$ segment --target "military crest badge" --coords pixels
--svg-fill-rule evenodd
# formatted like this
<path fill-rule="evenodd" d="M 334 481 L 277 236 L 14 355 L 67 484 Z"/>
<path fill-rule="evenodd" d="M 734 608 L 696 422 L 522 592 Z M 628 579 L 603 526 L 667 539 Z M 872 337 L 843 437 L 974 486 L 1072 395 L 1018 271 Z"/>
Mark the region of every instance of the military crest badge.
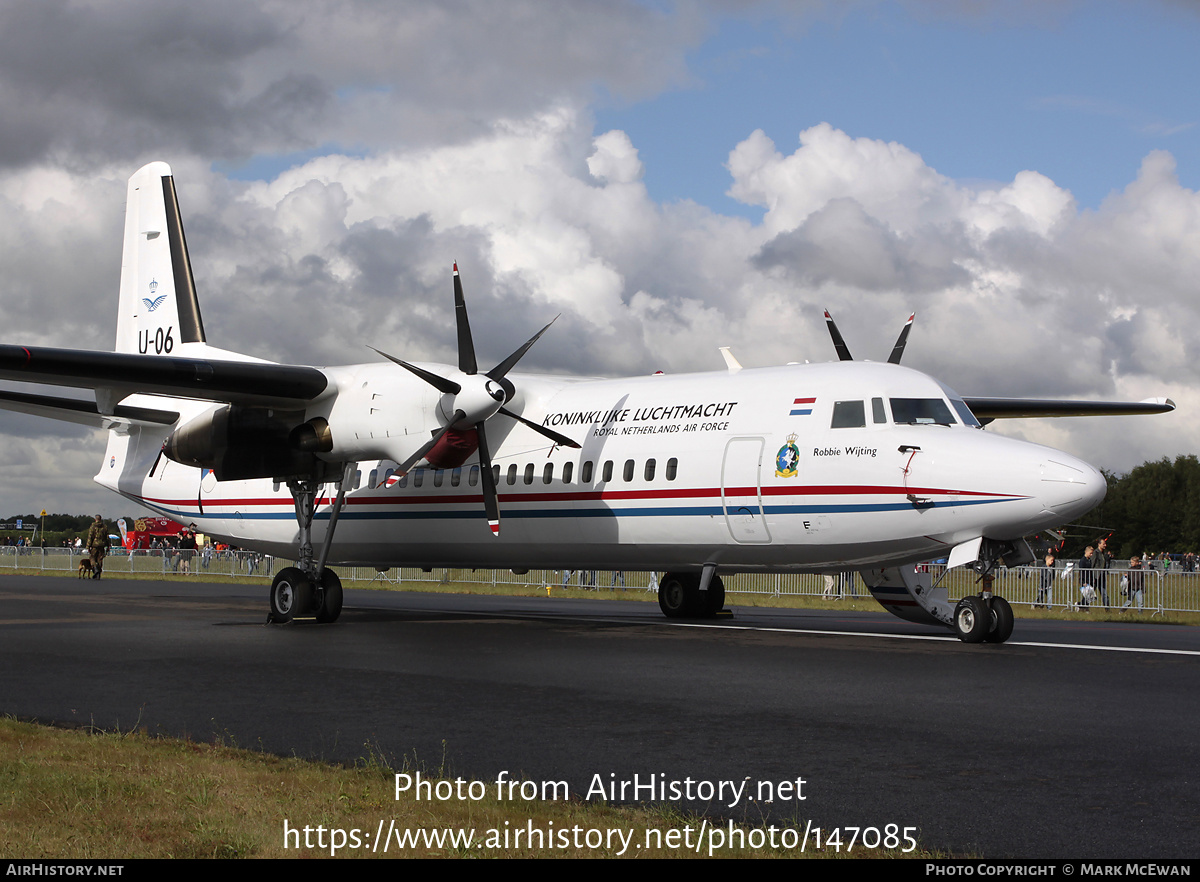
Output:
<path fill-rule="evenodd" d="M 778 451 L 776 457 L 776 467 L 775 476 L 785 478 L 794 478 L 797 474 L 799 455 L 799 451 L 796 443 L 797 435 L 793 434 L 788 436 L 787 441 Z"/>

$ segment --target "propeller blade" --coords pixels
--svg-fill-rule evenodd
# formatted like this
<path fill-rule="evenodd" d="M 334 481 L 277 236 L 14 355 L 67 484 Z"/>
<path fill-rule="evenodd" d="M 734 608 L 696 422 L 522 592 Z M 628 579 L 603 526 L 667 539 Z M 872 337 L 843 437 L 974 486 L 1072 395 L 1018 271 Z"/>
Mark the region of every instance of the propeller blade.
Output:
<path fill-rule="evenodd" d="M 477 432 L 479 445 L 479 457 L 485 510 L 492 534 L 498 536 L 500 527 L 497 491 L 494 473 L 485 433 L 485 421 L 479 421 L 475 427 Z"/>
<path fill-rule="evenodd" d="M 827 309 L 825 312 L 825 317 L 827 322 L 827 326 L 840 361 L 852 361 L 853 358 L 834 320 Z"/>
<path fill-rule="evenodd" d="M 465 412 L 457 410 L 448 424 L 435 432 L 429 441 L 397 468 L 396 475 L 403 476 L 409 473 L 412 467 L 424 457 L 451 428 L 453 424 L 465 417 Z"/>
<path fill-rule="evenodd" d="M 461 391 L 461 386 L 452 381 L 410 364 L 373 347 L 367 346 L 375 352 L 418 376 L 443 393 L 456 394 Z"/>
<path fill-rule="evenodd" d="M 915 318 L 915 313 L 912 313 L 903 328 L 888 359 L 888 363 L 895 364 L 899 364 L 901 360 L 907 340 L 909 334 Z"/>
<path fill-rule="evenodd" d="M 519 361 L 534 343 L 552 326 L 559 316 L 555 316 L 551 321 L 524 344 L 499 364 L 487 373 L 488 378 L 498 381 L 504 378 L 509 370 Z"/>
<path fill-rule="evenodd" d="M 501 406 L 498 412 L 523 424 L 559 445 L 580 449 L 581 445 L 569 438 L 545 427 L 535 423 Z"/>
<path fill-rule="evenodd" d="M 456 262 L 453 266 L 454 295 L 459 359 L 459 369 L 470 376 L 479 373 L 467 313 L 459 271 Z"/>

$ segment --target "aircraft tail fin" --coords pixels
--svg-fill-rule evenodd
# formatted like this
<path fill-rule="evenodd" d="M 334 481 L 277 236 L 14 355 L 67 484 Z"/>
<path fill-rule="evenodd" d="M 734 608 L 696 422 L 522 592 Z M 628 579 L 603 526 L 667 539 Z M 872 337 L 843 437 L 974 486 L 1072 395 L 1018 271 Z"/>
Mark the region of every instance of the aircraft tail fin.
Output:
<path fill-rule="evenodd" d="M 177 355 L 180 344 L 206 343 L 171 167 L 163 162 L 153 162 L 141 168 L 129 179 L 115 351 L 154 355 Z"/>

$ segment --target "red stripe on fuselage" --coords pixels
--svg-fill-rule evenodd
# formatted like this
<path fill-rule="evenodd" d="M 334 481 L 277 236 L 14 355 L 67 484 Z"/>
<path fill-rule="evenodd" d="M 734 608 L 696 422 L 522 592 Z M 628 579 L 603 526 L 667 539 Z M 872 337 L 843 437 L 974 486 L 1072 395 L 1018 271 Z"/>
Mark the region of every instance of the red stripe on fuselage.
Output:
<path fill-rule="evenodd" d="M 853 496 L 872 495 L 895 496 L 954 496 L 1022 498 L 1019 494 L 1014 494 L 921 487 L 911 488 L 874 485 L 831 485 L 809 486 L 800 485 L 793 487 L 741 487 L 719 488 L 676 488 L 657 490 L 630 490 L 526 492 L 506 491 L 498 487 L 498 496 L 510 502 L 568 502 L 639 501 L 685 499 L 719 499 L 723 497 L 761 495 L 765 497 L 793 497 L 800 499 L 817 496 Z M 393 491 L 346 497 L 345 505 L 396 505 L 473 502 L 482 500 L 482 493 L 463 493 L 453 486 L 413 495 Z M 252 498 L 204 499 L 204 505 L 209 508 L 219 508 L 290 505 L 285 496 Z M 196 499 L 160 499 L 145 497 L 146 502 L 179 507 L 196 507 Z M 333 497 L 324 497 L 317 500 L 317 505 L 333 504 Z"/>

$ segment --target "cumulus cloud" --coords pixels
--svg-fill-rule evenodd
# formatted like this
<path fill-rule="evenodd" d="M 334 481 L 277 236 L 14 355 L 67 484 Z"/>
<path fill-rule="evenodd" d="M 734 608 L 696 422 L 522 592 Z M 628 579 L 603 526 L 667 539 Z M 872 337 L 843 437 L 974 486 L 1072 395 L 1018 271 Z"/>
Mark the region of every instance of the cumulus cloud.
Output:
<path fill-rule="evenodd" d="M 629 97 L 643 96 L 687 79 L 684 54 L 704 32 L 700 13 L 686 3 L 667 12 L 630 0 L 599 4 L 564 4 L 546 0 L 495 3 L 479 0 L 377 3 L 370 0 L 273 0 L 252 4 L 228 0 L 194 3 L 177 0 L 47 0 L 35 3 L 5 3 L 0 12 L 0 166 L 25 166 L 49 155 L 79 167 L 158 152 L 236 161 L 261 153 L 288 153 L 328 145 L 361 149 L 435 143 L 471 137 L 485 131 L 496 117 L 524 116 L 560 102 L 581 106 L 599 90 Z"/>

